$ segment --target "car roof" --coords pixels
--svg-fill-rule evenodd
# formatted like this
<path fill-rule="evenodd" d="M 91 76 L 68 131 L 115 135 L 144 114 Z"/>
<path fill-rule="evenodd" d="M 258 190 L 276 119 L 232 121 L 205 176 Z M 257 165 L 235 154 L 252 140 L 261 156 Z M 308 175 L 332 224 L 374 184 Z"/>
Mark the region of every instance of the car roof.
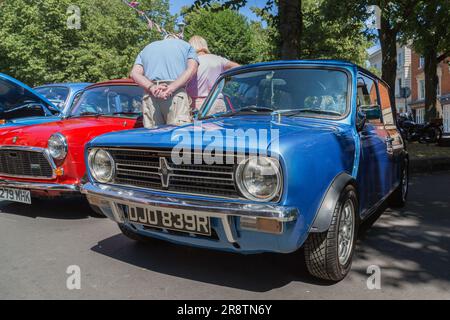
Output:
<path fill-rule="evenodd" d="M 366 69 L 356 64 L 349 61 L 336 59 L 304 59 L 302 60 L 284 60 L 265 62 L 247 65 L 236 68 L 231 69 L 223 74 L 225 75 L 232 74 L 238 72 L 245 71 L 249 71 L 256 68 L 271 67 L 296 66 L 303 66 L 301 65 L 310 66 L 321 66 L 344 67 L 349 67 L 361 70 L 375 78 L 380 81 L 385 82 L 374 74 Z"/>
<path fill-rule="evenodd" d="M 129 78 L 125 78 L 121 79 L 117 79 L 100 82 L 96 83 L 91 85 L 86 88 L 87 89 L 103 86 L 110 85 L 136 85 L 137 87 L 137 84 L 133 79 Z"/>
<path fill-rule="evenodd" d="M 77 83 L 72 82 L 70 83 L 56 83 L 46 84 L 35 87 L 35 89 L 39 88 L 48 87 L 67 87 L 74 90 L 81 90 L 89 86 L 90 85 L 92 85 L 92 83 L 87 83 L 83 82 Z"/>

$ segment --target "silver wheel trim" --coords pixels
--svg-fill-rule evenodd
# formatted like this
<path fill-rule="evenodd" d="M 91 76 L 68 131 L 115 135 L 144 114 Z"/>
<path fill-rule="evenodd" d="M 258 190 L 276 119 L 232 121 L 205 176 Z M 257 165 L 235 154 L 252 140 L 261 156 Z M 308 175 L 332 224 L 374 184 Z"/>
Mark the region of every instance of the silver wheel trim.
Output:
<path fill-rule="evenodd" d="M 338 256 L 339 262 L 341 266 L 345 266 L 348 262 L 351 256 L 352 251 L 353 247 L 354 238 L 355 222 L 355 210 L 353 202 L 349 198 L 343 205 L 340 215 L 338 234 Z"/>
<path fill-rule="evenodd" d="M 406 199 L 408 188 L 408 173 L 406 168 L 403 169 L 402 184 L 402 200 L 405 201 L 406 201 Z"/>

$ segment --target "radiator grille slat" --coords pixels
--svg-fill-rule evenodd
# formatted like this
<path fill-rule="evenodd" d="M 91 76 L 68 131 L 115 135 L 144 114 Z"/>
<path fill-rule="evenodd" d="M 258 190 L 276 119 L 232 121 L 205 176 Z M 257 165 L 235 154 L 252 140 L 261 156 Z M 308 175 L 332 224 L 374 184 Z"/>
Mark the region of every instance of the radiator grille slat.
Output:
<path fill-rule="evenodd" d="M 53 170 L 51 165 L 43 152 L 15 149 L 0 149 L 0 175 L 20 177 L 43 178 L 52 178 L 53 174 Z"/>
<path fill-rule="evenodd" d="M 108 150 L 115 161 L 116 165 L 116 172 L 113 184 L 178 192 L 183 192 L 192 194 L 222 196 L 234 198 L 240 197 L 235 185 L 234 178 L 235 168 L 233 164 L 214 164 L 212 165 L 204 163 L 198 164 L 175 164 L 171 159 L 171 150 L 153 150 L 119 149 L 109 148 Z M 163 173 L 161 166 L 161 161 L 165 161 L 167 165 L 167 172 Z M 167 185 L 163 185 L 163 179 L 167 179 Z"/>

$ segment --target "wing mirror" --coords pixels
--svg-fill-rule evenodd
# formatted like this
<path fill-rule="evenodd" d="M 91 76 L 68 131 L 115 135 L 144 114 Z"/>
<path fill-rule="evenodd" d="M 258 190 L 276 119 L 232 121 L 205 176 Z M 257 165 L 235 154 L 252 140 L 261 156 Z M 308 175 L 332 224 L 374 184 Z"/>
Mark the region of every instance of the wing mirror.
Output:
<path fill-rule="evenodd" d="M 381 107 L 378 105 L 366 105 L 368 106 L 364 106 L 360 107 L 360 112 L 364 113 L 367 120 L 377 120 L 381 119 Z"/>

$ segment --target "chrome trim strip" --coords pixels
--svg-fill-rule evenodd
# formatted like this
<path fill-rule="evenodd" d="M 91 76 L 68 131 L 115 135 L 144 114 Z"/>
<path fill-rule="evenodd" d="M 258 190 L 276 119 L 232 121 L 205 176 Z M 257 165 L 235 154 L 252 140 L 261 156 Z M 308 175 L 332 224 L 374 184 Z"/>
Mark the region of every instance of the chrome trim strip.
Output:
<path fill-rule="evenodd" d="M 0 187 L 15 188 L 33 190 L 57 191 L 66 192 L 79 192 L 80 190 L 79 185 L 71 185 L 55 184 L 47 183 L 49 184 L 43 183 L 23 182 L 11 181 L 0 179 Z"/>
<path fill-rule="evenodd" d="M 46 159 L 49 163 L 52 169 L 52 176 L 50 177 L 28 176 L 14 175 L 10 175 L 5 173 L 0 173 L 0 176 L 6 177 L 19 178 L 32 179 L 47 180 L 51 180 L 56 179 L 55 169 L 57 168 L 57 167 L 53 159 L 46 148 L 42 148 L 25 146 L 10 146 L 6 145 L 4 146 L 0 146 L 0 150 L 25 151 L 31 152 L 42 153 Z"/>
<path fill-rule="evenodd" d="M 95 201 L 94 205 L 98 200 L 107 202 L 113 211 L 114 217 L 109 217 L 117 222 L 124 222 L 122 213 L 118 206 L 120 204 L 135 206 L 151 206 L 195 211 L 196 214 L 221 219 L 228 241 L 232 243 L 236 242 L 230 223 L 230 217 L 250 217 L 272 219 L 282 222 L 289 222 L 294 221 L 299 217 L 299 212 L 297 208 L 262 203 L 258 204 L 253 203 L 249 204 L 241 203 L 218 203 L 217 201 L 209 200 L 182 199 L 169 196 L 164 196 L 142 191 L 133 191 L 108 185 L 93 183 L 87 183 L 81 187 L 81 192 L 86 195 L 89 201 Z"/>

